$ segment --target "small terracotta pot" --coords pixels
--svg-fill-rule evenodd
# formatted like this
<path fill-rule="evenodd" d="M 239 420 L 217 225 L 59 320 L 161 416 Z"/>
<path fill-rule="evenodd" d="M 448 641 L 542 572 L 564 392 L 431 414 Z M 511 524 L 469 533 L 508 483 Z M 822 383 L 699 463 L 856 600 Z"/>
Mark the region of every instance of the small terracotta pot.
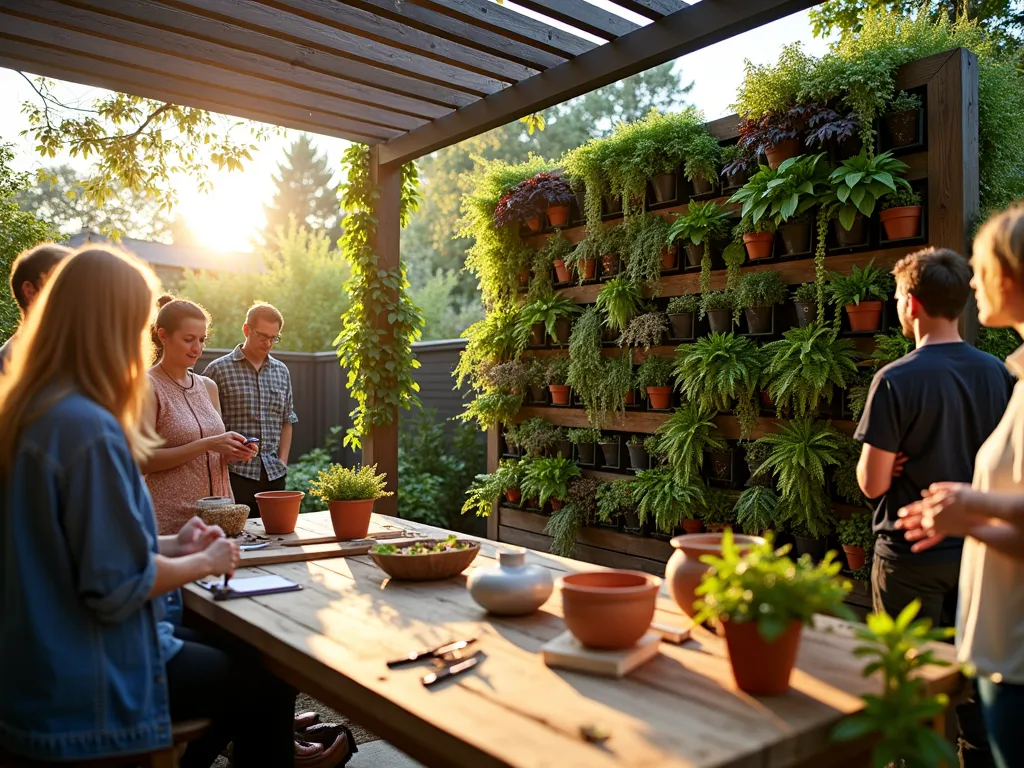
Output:
<path fill-rule="evenodd" d="M 565 622 L 570 632 L 587 648 L 617 650 L 631 648 L 648 631 L 654 614 L 657 595 L 661 582 L 659 578 L 636 571 L 611 570 L 570 574 L 558 579 Z"/>
<path fill-rule="evenodd" d="M 305 494 L 300 491 L 266 491 L 255 494 L 265 532 L 269 534 L 286 534 L 294 532 L 302 500 Z"/>
<path fill-rule="evenodd" d="M 606 254 L 602 256 L 602 274 L 611 275 L 617 274 L 619 270 L 619 256 L 615 254 Z"/>
<path fill-rule="evenodd" d="M 691 267 L 695 267 L 700 266 L 704 255 L 705 249 L 704 243 L 698 244 L 700 245 L 691 242 L 685 246 L 687 265 Z"/>
<path fill-rule="evenodd" d="M 576 446 L 578 462 L 585 464 L 593 464 L 595 456 L 595 443 L 581 443 Z"/>
<path fill-rule="evenodd" d="M 567 225 L 569 217 L 569 205 L 558 205 L 556 206 L 551 206 L 547 208 L 547 217 L 552 227 L 563 227 Z"/>
<path fill-rule="evenodd" d="M 677 177 L 676 173 L 666 173 L 656 175 L 651 179 L 651 183 L 656 203 L 665 203 L 676 199 Z"/>
<path fill-rule="evenodd" d="M 838 247 L 853 247 L 864 245 L 866 241 L 865 226 L 865 217 L 861 214 L 857 214 L 853 223 L 852 227 L 848 230 L 842 226 L 841 222 L 837 219 L 834 220 L 835 231 Z"/>
<path fill-rule="evenodd" d="M 524 503 L 524 507 L 528 509 L 539 509 L 538 499 L 534 498 L 528 498 Z"/>
<path fill-rule="evenodd" d="M 602 196 L 603 211 L 607 215 L 622 214 L 622 201 L 620 196 L 606 194 Z"/>
<path fill-rule="evenodd" d="M 588 280 L 596 278 L 596 260 L 592 258 L 583 259 L 580 267 L 580 262 L 577 263 L 577 268 L 582 270 L 583 279 Z"/>
<path fill-rule="evenodd" d="M 766 334 L 771 332 L 772 328 L 773 307 L 771 306 L 745 308 L 745 312 L 748 328 L 748 332 L 752 334 Z"/>
<path fill-rule="evenodd" d="M 627 447 L 630 463 L 630 468 L 639 470 L 648 468 L 649 462 L 649 456 L 647 451 L 643 444 L 627 443 Z"/>
<path fill-rule="evenodd" d="M 779 695 L 788 692 L 790 675 L 795 664 L 802 628 L 800 621 L 793 621 L 783 634 L 769 644 L 759 634 L 757 621 L 737 623 L 725 621 L 723 625 L 730 661 L 737 687 L 741 690 L 752 695 Z"/>
<path fill-rule="evenodd" d="M 885 230 L 887 239 L 894 240 L 913 238 L 919 236 L 920 230 L 922 210 L 922 206 L 903 206 L 880 211 L 879 216 Z"/>
<path fill-rule="evenodd" d="M 770 168 L 775 169 L 784 161 L 800 154 L 801 147 L 800 142 L 796 139 L 787 139 L 775 145 L 768 146 L 765 152 L 767 161 Z"/>
<path fill-rule="evenodd" d="M 554 499 L 550 499 L 550 505 L 552 510 L 555 511 L 561 510 L 564 506 L 564 501 Z"/>
<path fill-rule="evenodd" d="M 672 314 L 668 316 L 669 320 L 673 339 L 688 339 L 693 337 L 694 331 L 694 313 L 689 312 L 687 313 Z"/>
<path fill-rule="evenodd" d="M 666 410 L 671 407 L 672 387 L 668 386 L 648 386 L 646 390 L 649 402 L 650 408 L 654 410 Z"/>
<path fill-rule="evenodd" d="M 712 332 L 719 333 L 728 333 L 732 327 L 732 319 L 733 311 L 730 309 L 722 310 L 708 310 L 707 314 L 710 326 Z"/>
<path fill-rule="evenodd" d="M 699 519 L 693 519 L 685 520 L 685 519 L 681 521 L 681 526 L 687 535 L 703 533 L 704 529 L 704 523 Z"/>
<path fill-rule="evenodd" d="M 846 556 L 848 568 L 852 571 L 857 571 L 864 567 L 866 559 L 866 551 L 861 547 L 851 545 L 841 544 Z"/>
<path fill-rule="evenodd" d="M 336 537 L 343 539 L 358 539 L 365 538 L 368 532 L 374 504 L 373 498 L 364 500 L 342 501 L 332 501 L 328 503 L 332 524 Z"/>
<path fill-rule="evenodd" d="M 529 286 L 530 278 L 530 270 L 521 270 L 518 274 L 518 279 L 520 286 L 525 287 Z"/>
<path fill-rule="evenodd" d="M 711 567 L 699 560 L 704 555 L 721 555 L 722 535 L 713 533 L 692 535 L 700 530 L 690 531 L 694 524 L 704 527 L 700 520 L 683 520 L 682 525 L 689 535 L 676 537 L 671 540 L 671 544 L 675 550 L 666 567 L 666 580 L 670 594 L 683 612 L 692 617 L 696 612 L 693 607 L 694 591 L 699 585 L 704 574 Z M 743 535 L 734 535 L 734 541 L 743 553 L 753 545 L 763 543 L 762 538 Z"/>
<path fill-rule="evenodd" d="M 775 233 L 769 232 L 753 232 L 749 233 L 745 233 L 742 237 L 748 256 L 752 261 L 761 259 L 770 258 L 772 255 Z"/>
<path fill-rule="evenodd" d="M 570 388 L 565 385 L 550 384 L 548 388 L 551 393 L 552 403 L 554 405 L 568 405 L 569 403 Z"/>
<path fill-rule="evenodd" d="M 663 250 L 662 255 L 661 267 L 662 271 L 666 271 L 674 269 L 677 263 L 677 253 L 675 249 L 667 245 Z"/>
<path fill-rule="evenodd" d="M 558 259 L 553 261 L 553 264 L 556 274 L 557 281 L 561 283 L 568 283 L 571 279 L 571 274 L 563 259 Z"/>
<path fill-rule="evenodd" d="M 920 108 L 884 115 L 884 119 L 892 144 L 892 148 L 898 148 L 917 143 L 920 120 Z"/>
<path fill-rule="evenodd" d="M 560 345 L 566 345 L 569 341 L 571 330 L 571 321 L 565 317 L 556 319 L 555 326 L 555 332 L 552 338 L 555 344 Z"/>
<path fill-rule="evenodd" d="M 863 301 L 859 304 L 848 304 L 845 308 L 849 319 L 851 331 L 858 332 L 876 331 L 880 329 L 883 306 L 883 301 Z"/>
<path fill-rule="evenodd" d="M 693 191 L 694 189 L 693 196 L 696 197 L 712 194 L 715 190 L 714 184 L 701 176 L 696 176 L 692 179 Z"/>
<path fill-rule="evenodd" d="M 506 500 L 512 504 L 519 504 L 521 500 L 521 490 L 517 488 L 511 488 L 506 490 L 504 494 Z"/>
<path fill-rule="evenodd" d="M 537 232 L 541 231 L 542 227 L 542 220 L 540 215 L 539 215 L 527 220 L 527 226 L 531 232 Z"/>
<path fill-rule="evenodd" d="M 634 406 L 636 403 L 636 394 L 634 390 L 630 390 L 625 394 L 624 399 L 624 404 L 627 406 Z"/>
<path fill-rule="evenodd" d="M 815 301 L 800 301 L 794 300 L 798 325 L 801 328 L 806 327 L 817 319 L 817 306 Z"/>
<path fill-rule="evenodd" d="M 618 455 L 619 446 L 617 440 L 616 442 L 599 442 L 598 444 L 602 451 L 603 465 L 607 467 L 618 467 L 619 463 L 619 453 Z"/>
<path fill-rule="evenodd" d="M 799 221 L 781 225 L 778 230 L 783 244 L 784 255 L 808 253 L 811 249 L 811 227 L 809 221 Z"/>

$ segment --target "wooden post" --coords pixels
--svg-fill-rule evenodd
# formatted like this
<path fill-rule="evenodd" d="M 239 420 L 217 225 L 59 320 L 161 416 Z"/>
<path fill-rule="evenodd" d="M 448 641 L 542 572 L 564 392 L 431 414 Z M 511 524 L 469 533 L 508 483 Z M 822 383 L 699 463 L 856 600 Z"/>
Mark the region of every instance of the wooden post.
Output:
<path fill-rule="evenodd" d="M 383 166 L 379 161 L 378 147 L 373 145 L 370 149 L 370 165 L 371 181 L 381 189 L 376 208 L 377 230 L 373 245 L 381 269 L 390 269 L 398 266 L 400 262 L 400 218 L 401 166 Z M 379 472 L 387 473 L 387 489 L 397 495 L 377 500 L 374 512 L 390 515 L 397 515 L 398 448 L 398 416 L 396 408 L 390 423 L 382 426 L 371 426 L 362 441 L 362 461 L 363 465 L 376 464 Z M 381 330 L 387 339 L 392 338 L 392 328 L 385 313 L 375 317 L 374 326 Z"/>

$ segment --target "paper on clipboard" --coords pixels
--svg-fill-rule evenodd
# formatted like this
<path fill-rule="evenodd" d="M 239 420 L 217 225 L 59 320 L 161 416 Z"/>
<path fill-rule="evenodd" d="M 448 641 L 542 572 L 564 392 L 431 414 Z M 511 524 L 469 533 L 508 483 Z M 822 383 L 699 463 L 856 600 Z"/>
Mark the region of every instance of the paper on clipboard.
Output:
<path fill-rule="evenodd" d="M 231 578 L 225 587 L 223 581 L 219 579 L 199 580 L 198 585 L 213 592 L 218 599 L 222 599 L 226 597 L 242 597 L 246 596 L 270 594 L 278 592 L 295 591 L 302 588 L 300 584 L 278 575 L 270 574 L 238 578 Z"/>

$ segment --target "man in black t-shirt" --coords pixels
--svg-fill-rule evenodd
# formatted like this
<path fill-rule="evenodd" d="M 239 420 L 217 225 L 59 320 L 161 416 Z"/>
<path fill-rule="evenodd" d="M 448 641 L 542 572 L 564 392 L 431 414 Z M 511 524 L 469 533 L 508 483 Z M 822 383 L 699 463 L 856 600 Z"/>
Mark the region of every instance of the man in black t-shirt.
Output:
<path fill-rule="evenodd" d="M 873 609 L 895 615 L 916 598 L 921 600 L 920 616 L 930 618 L 935 626 L 954 627 L 962 539 L 948 538 L 924 552 L 914 553 L 896 524 L 899 508 L 921 498 L 923 490 L 940 481 L 972 482 L 975 454 L 1003 416 L 1015 381 L 1003 363 L 961 340 L 957 323 L 969 297 L 970 267 L 962 256 L 945 249 L 926 249 L 903 258 L 894 269 L 899 318 L 905 335 L 916 340 L 917 349 L 880 370 L 874 378 L 855 438 L 864 443 L 857 471 L 860 487 L 867 497 L 879 500 L 872 524 L 876 539 L 871 577 Z M 974 707 L 957 707 L 961 728 L 961 759 L 963 766 L 992 765 L 979 715 Z"/>

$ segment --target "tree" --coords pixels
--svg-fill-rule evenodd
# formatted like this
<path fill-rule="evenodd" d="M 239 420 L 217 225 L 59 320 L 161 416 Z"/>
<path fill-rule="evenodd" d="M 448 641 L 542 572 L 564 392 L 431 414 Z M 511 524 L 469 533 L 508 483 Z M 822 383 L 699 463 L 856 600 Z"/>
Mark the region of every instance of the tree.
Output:
<path fill-rule="evenodd" d="M 484 318 L 483 307 L 479 299 L 463 299 L 456 295 L 460 276 L 454 271 L 437 270 L 434 274 L 426 277 L 410 273 L 409 278 L 411 286 L 409 293 L 413 302 L 421 311 L 424 322 L 422 341 L 457 339 L 470 325 Z"/>
<path fill-rule="evenodd" d="M 17 328 L 20 318 L 20 311 L 9 290 L 11 268 L 14 260 L 22 251 L 40 243 L 53 238 L 55 234 L 49 224 L 32 213 L 22 210 L 17 202 L 17 197 L 30 187 L 29 173 L 15 171 L 10 167 L 14 154 L 10 144 L 0 144 L 0 343 L 5 342 Z"/>
<path fill-rule="evenodd" d="M 169 243 L 171 226 L 166 213 L 156 198 L 127 189 L 119 179 L 111 179 L 111 196 L 101 206 L 85 194 L 86 182 L 81 181 L 78 173 L 69 163 L 42 169 L 37 173 L 37 184 L 18 194 L 18 202 L 21 208 L 49 222 L 61 235 L 70 236 L 84 230 L 91 230 L 116 238 L 127 237 Z"/>
<path fill-rule="evenodd" d="M 341 218 L 336 185 L 331 185 L 332 173 L 328 168 L 327 155 L 318 153 L 309 136 L 303 134 L 286 150 L 285 161 L 278 164 L 278 175 L 273 177 L 276 187 L 272 204 L 264 207 L 267 223 L 261 235 L 262 243 L 267 244 L 274 242 L 276 234 L 279 230 L 288 226 L 291 219 L 313 231 L 325 231 L 330 245 L 335 248 L 341 233 Z"/>

